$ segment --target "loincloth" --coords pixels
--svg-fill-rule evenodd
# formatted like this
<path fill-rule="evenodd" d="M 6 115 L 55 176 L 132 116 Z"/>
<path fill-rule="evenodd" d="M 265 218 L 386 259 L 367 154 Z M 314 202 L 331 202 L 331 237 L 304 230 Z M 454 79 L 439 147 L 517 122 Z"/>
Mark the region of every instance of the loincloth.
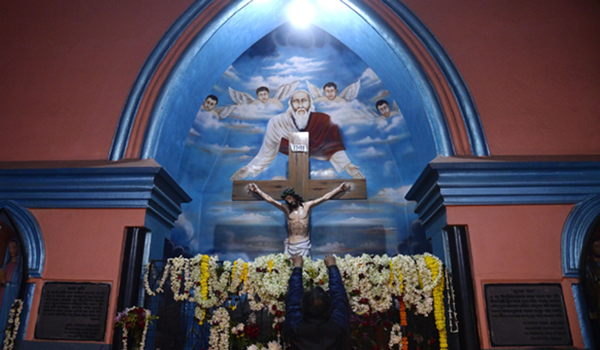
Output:
<path fill-rule="evenodd" d="M 308 239 L 298 242 L 291 242 L 287 239 L 284 240 L 284 253 L 285 253 L 291 256 L 297 255 L 304 256 L 310 256 L 311 245 L 309 237 Z"/>

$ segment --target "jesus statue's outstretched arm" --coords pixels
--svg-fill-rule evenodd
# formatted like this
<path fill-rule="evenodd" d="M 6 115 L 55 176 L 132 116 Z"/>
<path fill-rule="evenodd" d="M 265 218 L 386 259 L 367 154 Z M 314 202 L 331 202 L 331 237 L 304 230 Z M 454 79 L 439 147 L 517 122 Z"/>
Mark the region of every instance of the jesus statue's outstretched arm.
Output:
<path fill-rule="evenodd" d="M 311 201 L 306 202 L 306 205 L 309 209 L 322 203 L 332 198 L 336 195 L 349 189 L 350 189 L 350 184 L 346 182 L 344 182 L 331 191 L 321 197 Z"/>
<path fill-rule="evenodd" d="M 288 212 L 286 206 L 272 198 L 272 197 L 264 192 L 254 183 L 250 183 L 247 188 L 252 192 L 256 193 L 262 197 L 265 201 L 271 204 L 281 210 L 285 213 L 287 214 Z"/>

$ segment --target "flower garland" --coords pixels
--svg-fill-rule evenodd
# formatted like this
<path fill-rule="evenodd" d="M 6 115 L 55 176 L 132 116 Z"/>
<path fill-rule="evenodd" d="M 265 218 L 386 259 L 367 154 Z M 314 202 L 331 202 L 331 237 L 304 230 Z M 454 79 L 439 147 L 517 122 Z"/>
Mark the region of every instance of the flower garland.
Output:
<path fill-rule="evenodd" d="M 253 312 L 267 308 L 273 315 L 273 327 L 278 333 L 285 319 L 285 299 L 292 268 L 288 255 L 280 254 L 272 254 L 258 257 L 252 262 L 244 262 L 241 258 L 233 262 L 226 261 L 220 262 L 216 256 L 201 255 L 188 259 L 181 257 L 168 260 L 158 288 L 154 291 L 150 289 L 147 282 L 151 267 L 147 271 L 145 287 L 150 296 L 161 292 L 169 274 L 175 300 L 194 302 L 196 306 L 195 315 L 199 322 L 203 322 L 208 310 L 212 308 L 216 313 L 231 295 L 246 294 Z M 443 294 L 448 278 L 444 278 L 444 269 L 440 259 L 430 254 L 412 256 L 400 255 L 393 256 L 364 254 L 356 257 L 348 255 L 336 259 L 349 300 L 352 312 L 362 316 L 379 312 L 385 312 L 392 308 L 394 297 L 400 300 L 401 326 L 406 326 L 406 309 L 410 308 L 415 314 L 428 316 L 433 310 L 436 318 L 436 327 L 440 333 L 440 345 L 443 350 L 447 349 L 447 338 L 444 321 L 439 320 L 440 313 L 445 317 Z M 325 290 L 329 289 L 328 270 L 323 261 L 304 258 L 303 281 L 305 288 L 320 286 Z M 406 335 L 402 339 L 402 349 L 407 349 L 408 341 Z"/>
<path fill-rule="evenodd" d="M 266 347 L 261 344 L 253 344 L 247 347 L 246 350 L 282 350 L 282 348 L 280 344 L 275 341 L 272 341 L 268 343 Z"/>
<path fill-rule="evenodd" d="M 428 267 L 423 261 L 424 255 L 409 256 L 399 255 L 393 258 L 394 273 L 397 274 L 397 278 L 401 281 L 393 290 L 395 295 L 402 295 L 404 302 L 413 307 L 417 314 L 427 315 L 433 310 L 433 299 L 431 295 L 431 290 L 427 290 L 423 288 L 423 281 L 428 279 L 425 271 Z"/>
<path fill-rule="evenodd" d="M 243 292 L 247 293 L 251 309 L 256 312 L 265 308 L 272 311 L 285 310 L 285 298 L 287 294 L 288 282 L 292 271 L 289 256 L 282 254 L 270 254 L 272 255 L 263 256 L 256 258 L 251 268 L 248 269 L 247 283 L 244 283 L 244 288 Z M 260 299 L 256 300 L 255 294 Z M 272 266 L 270 273 L 269 266 Z"/>
<path fill-rule="evenodd" d="M 225 308 L 218 308 L 214 313 L 212 317 L 212 327 L 210 328 L 209 345 L 209 349 L 222 350 L 229 350 L 229 344 L 230 319 L 229 315 Z"/>
<path fill-rule="evenodd" d="M 458 333 L 459 329 L 457 315 L 454 289 L 453 286 L 451 277 L 447 268 L 444 268 L 444 279 L 446 283 L 445 290 L 446 288 L 446 293 L 448 308 L 447 312 L 448 314 L 449 331 L 452 333 Z"/>
<path fill-rule="evenodd" d="M 176 301 L 185 301 L 190 300 L 190 290 L 194 283 L 191 278 L 190 268 L 189 267 L 191 261 L 182 257 L 168 259 L 168 263 L 171 267 L 170 266 L 171 283 L 171 287 Z M 182 280 L 184 284 L 184 292 L 180 293 Z"/>
<path fill-rule="evenodd" d="M 394 324 L 390 333 L 390 339 L 389 344 L 388 344 L 390 349 L 393 349 L 394 345 L 398 345 L 399 349 L 400 350 L 402 350 L 402 345 L 403 339 L 402 335 L 401 326 L 398 324 Z"/>
<path fill-rule="evenodd" d="M 434 309 L 435 308 L 434 314 L 436 327 L 439 332 L 439 338 L 440 350 L 448 349 L 445 315 L 443 296 L 444 284 L 442 280 L 443 278 L 443 272 L 440 261 L 432 255 L 426 254 L 425 257 L 426 262 L 431 271 L 433 279 L 438 281 L 438 282 L 433 289 Z"/>
<path fill-rule="evenodd" d="M 203 324 L 203 322 L 207 309 L 223 304 L 228 298 L 229 283 L 230 277 L 231 262 L 227 261 L 220 265 L 218 263 L 218 256 L 213 256 L 203 255 L 192 258 L 190 262 L 191 266 L 191 280 L 197 282 L 192 282 L 194 287 L 192 300 L 196 303 L 195 316 L 198 320 L 199 324 Z"/>
<path fill-rule="evenodd" d="M 149 325 L 153 320 L 159 318 L 156 316 L 152 316 L 151 311 L 138 307 L 131 307 L 118 314 L 115 320 L 115 328 L 120 327 L 122 328 L 123 335 L 122 339 L 123 345 L 123 350 L 127 350 L 127 341 L 129 337 L 129 332 L 139 331 L 141 325 L 143 328 L 139 339 L 134 335 L 136 349 L 144 349 L 147 332 Z"/>
<path fill-rule="evenodd" d="M 3 349 L 7 350 L 11 350 L 14 348 L 16 336 L 17 336 L 20 324 L 20 316 L 22 311 L 23 305 L 23 301 L 20 299 L 16 299 L 10 309 L 9 317 L 5 333 L 4 345 Z"/>
<path fill-rule="evenodd" d="M 159 293 L 164 292 L 163 287 L 169 274 L 169 269 L 170 265 L 168 264 L 165 265 L 162 276 L 158 284 L 157 289 L 153 291 L 150 287 L 149 280 L 150 271 L 152 271 L 154 277 L 156 280 L 155 269 L 155 264 L 151 261 L 146 267 L 144 277 L 144 284 L 148 295 L 153 296 L 157 295 Z"/>
<path fill-rule="evenodd" d="M 400 321 L 400 325 L 404 327 L 408 326 L 407 320 L 406 307 L 401 297 L 399 300 Z M 409 337 L 406 336 L 402 337 L 402 350 L 408 350 L 408 338 Z"/>
<path fill-rule="evenodd" d="M 229 288 L 229 292 L 233 294 L 238 294 L 240 285 L 243 283 L 245 273 L 247 276 L 247 268 L 248 270 L 247 264 L 241 259 L 234 261 L 233 264 L 231 274 L 231 282 Z"/>

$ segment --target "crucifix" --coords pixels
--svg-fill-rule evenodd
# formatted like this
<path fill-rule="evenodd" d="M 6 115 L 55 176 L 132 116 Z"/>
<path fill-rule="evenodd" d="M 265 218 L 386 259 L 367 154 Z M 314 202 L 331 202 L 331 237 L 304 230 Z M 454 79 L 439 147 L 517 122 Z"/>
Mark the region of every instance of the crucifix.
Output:
<path fill-rule="evenodd" d="M 233 181 L 232 196 L 232 201 L 242 201 L 263 200 L 259 196 L 253 193 L 248 190 L 248 185 L 254 183 L 270 196 L 278 199 L 286 188 L 294 188 L 296 193 L 306 200 L 311 200 L 322 196 L 334 189 L 344 182 L 350 184 L 350 189 L 336 195 L 332 199 L 367 199 L 366 179 L 335 179 L 313 180 L 309 179 L 309 132 L 295 132 L 289 135 L 289 179 L 283 180 L 243 181 Z"/>

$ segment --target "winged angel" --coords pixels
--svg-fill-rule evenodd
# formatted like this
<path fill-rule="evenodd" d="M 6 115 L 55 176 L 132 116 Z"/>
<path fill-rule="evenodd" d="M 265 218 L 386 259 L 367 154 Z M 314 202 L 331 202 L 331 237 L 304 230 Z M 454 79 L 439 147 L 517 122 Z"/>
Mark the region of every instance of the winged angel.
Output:
<path fill-rule="evenodd" d="M 245 92 L 236 91 L 229 86 L 229 96 L 233 102 L 239 105 L 253 104 L 257 105 L 261 105 L 273 104 L 279 108 L 283 108 L 282 101 L 288 98 L 296 88 L 300 81 L 299 80 L 279 86 L 276 91 L 274 96 L 271 98 L 269 89 L 265 86 L 261 86 L 256 89 L 256 98 Z"/>
<path fill-rule="evenodd" d="M 237 105 L 230 105 L 222 107 L 216 107 L 218 103 L 218 97 L 212 95 L 207 96 L 200 109 L 199 114 L 203 111 L 210 113 L 214 116 L 219 120 L 227 118 L 235 109 Z"/>
<path fill-rule="evenodd" d="M 383 117 L 388 118 L 392 116 L 400 114 L 400 111 L 398 106 L 395 100 L 393 102 L 392 108 L 390 109 L 389 103 L 385 100 L 382 99 L 377 101 L 375 106 L 378 111 Z"/>
<path fill-rule="evenodd" d="M 352 84 L 347 87 L 338 95 L 338 89 L 336 84 L 332 82 L 326 83 L 323 87 L 323 95 L 320 89 L 316 86 L 307 81 L 307 85 L 310 92 L 313 98 L 315 103 L 324 102 L 330 103 L 331 102 L 346 102 L 350 101 L 355 98 L 358 94 L 360 87 L 360 79 L 358 81 Z"/>

